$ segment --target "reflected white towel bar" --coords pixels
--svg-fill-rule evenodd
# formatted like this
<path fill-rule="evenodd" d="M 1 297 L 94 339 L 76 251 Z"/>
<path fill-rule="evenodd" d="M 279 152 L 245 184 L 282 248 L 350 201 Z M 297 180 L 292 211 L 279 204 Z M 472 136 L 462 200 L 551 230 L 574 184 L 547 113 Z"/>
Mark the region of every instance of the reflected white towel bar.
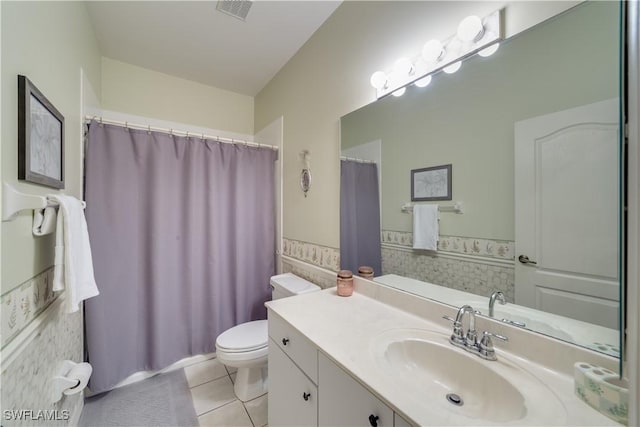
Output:
<path fill-rule="evenodd" d="M 12 220 L 17 213 L 24 210 L 44 209 L 47 207 L 57 207 L 59 203 L 49 200 L 44 196 L 34 195 L 22 193 L 16 190 L 9 184 L 5 182 L 6 183 L 3 183 L 2 204 L 2 220 L 7 221 Z M 87 206 L 83 200 L 83 208 Z"/>
<path fill-rule="evenodd" d="M 441 212 L 453 212 L 459 214 L 464 214 L 463 207 L 463 202 L 457 201 L 452 205 L 439 205 L 437 209 Z M 407 213 L 412 213 L 414 205 L 415 204 L 407 203 L 401 207 L 402 212 Z"/>

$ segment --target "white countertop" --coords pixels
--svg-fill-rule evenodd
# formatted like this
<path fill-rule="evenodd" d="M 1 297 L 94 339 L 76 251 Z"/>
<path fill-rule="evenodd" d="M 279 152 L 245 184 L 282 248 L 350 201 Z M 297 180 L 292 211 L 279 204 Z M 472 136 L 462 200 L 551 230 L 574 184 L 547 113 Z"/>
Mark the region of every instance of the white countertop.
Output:
<path fill-rule="evenodd" d="M 544 419 L 545 408 L 533 406 L 526 408 L 530 417 L 502 424 L 485 422 L 464 417 L 450 410 L 444 410 L 436 404 L 426 401 L 402 385 L 406 378 L 400 378 L 390 370 L 380 366 L 373 356 L 376 351 L 376 345 L 387 331 L 413 329 L 434 331 L 449 335 L 451 331 L 438 324 L 355 292 L 350 298 L 336 296 L 335 288 L 322 291 L 268 302 L 269 316 L 275 314 L 279 316 L 308 338 L 317 348 L 336 362 L 403 417 L 412 422 L 421 425 L 541 425 L 534 417 L 538 414 Z M 551 421 L 545 420 L 545 425 L 615 426 L 620 425 L 594 410 L 575 396 L 573 377 L 554 371 L 499 348 L 496 355 L 506 363 L 522 368 L 549 388 L 549 392 L 556 395 L 566 414 Z M 432 308 L 434 303 L 427 300 L 420 300 L 426 310 Z M 455 351 L 466 352 L 451 346 Z M 500 362 L 481 361 L 488 364 Z"/>

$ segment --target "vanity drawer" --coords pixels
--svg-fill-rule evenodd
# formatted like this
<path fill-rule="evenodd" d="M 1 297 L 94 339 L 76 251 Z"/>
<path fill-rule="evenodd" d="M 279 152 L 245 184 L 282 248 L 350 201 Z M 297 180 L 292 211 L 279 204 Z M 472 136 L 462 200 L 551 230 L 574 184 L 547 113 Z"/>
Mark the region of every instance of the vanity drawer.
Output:
<path fill-rule="evenodd" d="M 269 312 L 268 324 L 269 332 L 269 336 L 292 360 L 316 385 L 318 381 L 317 364 L 317 350 L 311 342 L 298 331 L 289 324 L 273 313 Z"/>

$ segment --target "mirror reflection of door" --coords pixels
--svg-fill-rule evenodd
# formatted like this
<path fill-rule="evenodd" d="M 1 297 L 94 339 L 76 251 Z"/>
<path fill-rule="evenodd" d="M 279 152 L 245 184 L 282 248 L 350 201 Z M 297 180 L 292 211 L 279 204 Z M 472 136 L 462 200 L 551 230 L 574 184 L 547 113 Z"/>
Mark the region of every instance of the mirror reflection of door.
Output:
<path fill-rule="evenodd" d="M 612 328 L 618 328 L 619 287 L 618 282 L 618 218 L 619 176 L 618 99 L 612 99 L 522 121 L 515 124 L 515 182 L 516 230 L 515 303 Z"/>

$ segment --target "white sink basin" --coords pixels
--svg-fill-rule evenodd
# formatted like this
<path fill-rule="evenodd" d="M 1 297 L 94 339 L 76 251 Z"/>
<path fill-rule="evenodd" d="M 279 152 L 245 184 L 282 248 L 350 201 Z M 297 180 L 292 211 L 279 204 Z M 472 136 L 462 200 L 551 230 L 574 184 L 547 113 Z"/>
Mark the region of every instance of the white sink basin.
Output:
<path fill-rule="evenodd" d="M 413 329 L 400 329 L 387 331 L 378 336 L 371 345 L 376 363 L 385 373 L 396 376 L 399 387 L 405 387 L 416 399 L 416 404 L 433 405 L 439 412 L 446 411 L 446 419 L 453 424 L 475 425 L 482 424 L 502 424 L 547 425 L 562 424 L 566 417 L 566 410 L 550 389 L 525 370 L 507 359 L 498 351 L 498 361 L 486 361 L 475 355 L 450 344 L 448 335 L 432 331 Z"/>

